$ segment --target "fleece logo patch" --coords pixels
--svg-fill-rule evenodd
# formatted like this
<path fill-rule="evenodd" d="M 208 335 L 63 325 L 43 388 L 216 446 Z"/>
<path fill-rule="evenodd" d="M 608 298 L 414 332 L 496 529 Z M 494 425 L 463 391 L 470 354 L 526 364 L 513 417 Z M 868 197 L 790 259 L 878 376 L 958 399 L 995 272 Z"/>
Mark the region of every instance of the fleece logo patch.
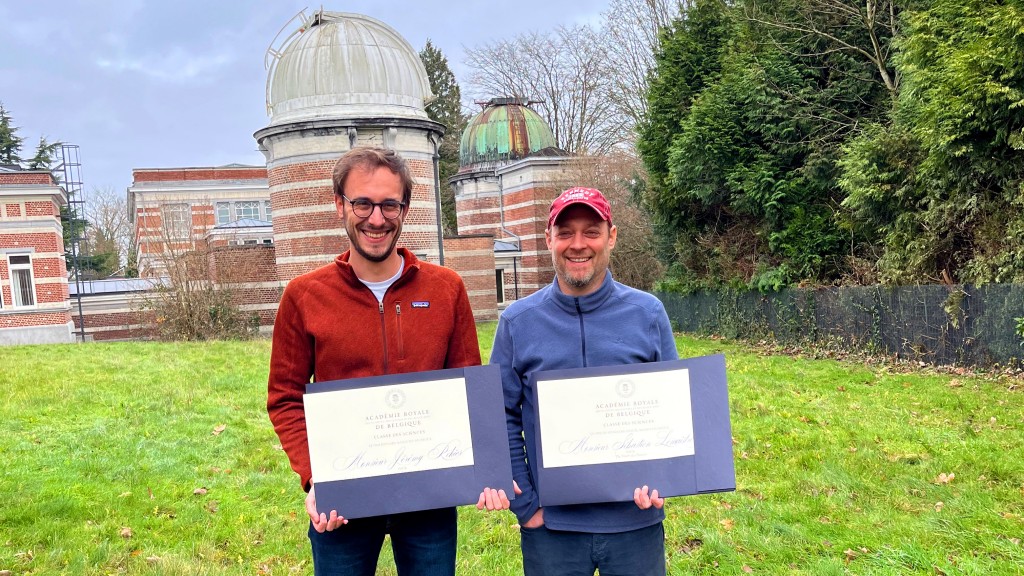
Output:
<path fill-rule="evenodd" d="M 428 302 L 430 301 L 413 301 L 412 304 L 412 308 L 429 308 L 430 303 Z"/>

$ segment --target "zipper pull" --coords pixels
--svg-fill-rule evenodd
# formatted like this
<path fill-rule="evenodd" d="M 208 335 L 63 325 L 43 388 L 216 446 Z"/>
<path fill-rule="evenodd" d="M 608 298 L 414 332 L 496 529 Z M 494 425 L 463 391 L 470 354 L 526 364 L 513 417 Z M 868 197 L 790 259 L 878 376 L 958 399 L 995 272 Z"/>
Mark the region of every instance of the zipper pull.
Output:
<path fill-rule="evenodd" d="M 382 301 L 379 301 L 379 312 L 382 316 L 384 313 L 384 306 Z"/>
<path fill-rule="evenodd" d="M 401 314 L 401 310 L 400 303 L 396 303 L 395 306 L 396 310 L 396 314 L 399 315 Z"/>

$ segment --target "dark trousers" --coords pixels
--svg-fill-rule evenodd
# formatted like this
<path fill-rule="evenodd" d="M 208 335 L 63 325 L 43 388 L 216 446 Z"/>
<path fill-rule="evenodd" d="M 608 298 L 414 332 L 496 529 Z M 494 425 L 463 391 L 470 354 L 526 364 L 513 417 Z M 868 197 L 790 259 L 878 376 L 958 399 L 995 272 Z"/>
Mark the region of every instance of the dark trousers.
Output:
<path fill-rule="evenodd" d="M 632 531 L 616 533 L 593 533 L 550 530 L 544 526 L 532 529 L 521 529 L 521 542 L 525 576 L 593 576 L 595 570 L 600 570 L 601 576 L 666 576 L 663 526 L 660 522 L 652 526 Z"/>
<path fill-rule="evenodd" d="M 310 524 L 309 532 L 315 576 L 374 576 L 378 559 L 385 534 L 390 534 L 397 572 L 401 576 L 455 576 L 457 537 L 456 533 L 457 515 L 455 508 L 441 509 L 351 520 L 347 524 L 329 532 L 317 533 Z"/>

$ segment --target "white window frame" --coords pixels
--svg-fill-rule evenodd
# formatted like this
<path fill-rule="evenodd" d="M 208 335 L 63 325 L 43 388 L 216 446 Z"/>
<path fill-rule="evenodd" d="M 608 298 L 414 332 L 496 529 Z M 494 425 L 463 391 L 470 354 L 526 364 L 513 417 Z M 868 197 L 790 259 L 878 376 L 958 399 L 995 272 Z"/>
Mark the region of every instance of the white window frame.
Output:
<path fill-rule="evenodd" d="M 7 255 L 8 273 L 11 288 L 12 308 L 36 308 L 38 301 L 35 285 L 35 281 L 31 254 L 25 253 Z M 16 276 L 20 276 L 19 272 L 28 272 L 28 287 L 31 301 L 29 304 L 19 303 L 19 297 L 18 295 L 22 293 L 18 286 Z M 27 258 L 28 262 L 13 262 L 13 258 Z"/>
<path fill-rule="evenodd" d="M 172 240 L 191 240 L 192 236 L 192 223 L 191 206 L 187 203 L 168 203 L 161 206 L 162 225 L 167 237 Z"/>
<path fill-rule="evenodd" d="M 238 201 L 234 203 L 235 214 L 237 220 L 245 218 L 249 218 L 259 220 L 261 217 L 261 202 L 257 200 L 246 200 L 244 201 Z M 254 210 L 249 210 L 249 214 L 243 215 L 243 205 Z"/>
<path fill-rule="evenodd" d="M 266 221 L 272 221 L 272 208 L 270 200 L 263 200 L 264 219 Z"/>
<path fill-rule="evenodd" d="M 215 216 L 217 225 L 225 224 L 231 222 L 232 210 L 231 202 L 217 202 L 215 205 Z M 222 208 L 225 211 L 223 221 L 221 212 Z"/>

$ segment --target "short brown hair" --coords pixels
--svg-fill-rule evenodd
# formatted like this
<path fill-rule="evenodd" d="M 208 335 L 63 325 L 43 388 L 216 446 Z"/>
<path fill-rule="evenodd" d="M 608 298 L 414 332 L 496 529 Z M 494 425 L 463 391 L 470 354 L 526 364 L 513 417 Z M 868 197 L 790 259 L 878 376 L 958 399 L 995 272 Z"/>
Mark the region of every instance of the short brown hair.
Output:
<path fill-rule="evenodd" d="M 408 207 L 410 203 L 413 183 L 412 178 L 405 160 L 392 150 L 372 147 L 357 147 L 348 151 L 339 159 L 334 168 L 332 176 L 334 193 L 339 196 L 344 195 L 344 188 L 349 173 L 356 168 L 372 171 L 382 167 L 399 176 L 403 190 L 402 202 Z"/>

